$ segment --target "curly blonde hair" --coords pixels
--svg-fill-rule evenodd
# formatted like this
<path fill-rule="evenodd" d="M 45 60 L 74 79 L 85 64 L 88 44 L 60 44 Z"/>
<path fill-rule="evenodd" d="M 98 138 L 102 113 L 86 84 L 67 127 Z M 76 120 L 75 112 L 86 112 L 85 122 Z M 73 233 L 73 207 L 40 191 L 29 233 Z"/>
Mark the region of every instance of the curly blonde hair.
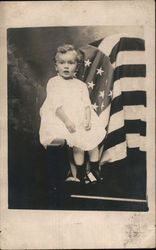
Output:
<path fill-rule="evenodd" d="M 59 46 L 57 49 L 54 59 L 55 63 L 56 63 L 57 58 L 59 54 L 64 54 L 70 51 L 71 51 L 75 54 L 77 62 L 79 63 L 81 60 L 81 54 L 75 49 L 73 45 L 69 44 L 64 44 L 63 46 Z"/>

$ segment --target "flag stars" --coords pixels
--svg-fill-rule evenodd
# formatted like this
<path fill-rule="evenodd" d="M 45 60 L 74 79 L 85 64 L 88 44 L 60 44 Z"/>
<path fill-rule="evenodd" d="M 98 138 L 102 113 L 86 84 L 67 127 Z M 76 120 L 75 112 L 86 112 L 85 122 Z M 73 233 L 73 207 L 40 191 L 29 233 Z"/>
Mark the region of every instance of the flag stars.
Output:
<path fill-rule="evenodd" d="M 97 68 L 97 73 L 96 74 L 101 76 L 104 71 L 103 71 L 101 67 L 98 69 Z"/>
<path fill-rule="evenodd" d="M 113 94 L 111 90 L 110 89 L 108 96 L 111 97 L 112 97 Z"/>
<path fill-rule="evenodd" d="M 92 106 L 93 108 L 93 109 L 97 111 L 98 106 L 97 105 L 95 102 Z"/>
<path fill-rule="evenodd" d="M 94 89 L 92 88 L 96 85 L 92 82 L 94 81 L 90 82 L 88 82 L 88 88 Z"/>
<path fill-rule="evenodd" d="M 99 97 L 105 98 L 104 97 L 104 91 L 100 91 Z"/>
<path fill-rule="evenodd" d="M 84 61 L 85 65 L 86 68 L 88 66 L 89 67 L 91 63 L 92 62 L 88 59 Z"/>
<path fill-rule="evenodd" d="M 101 105 L 101 110 L 105 107 L 103 103 Z"/>

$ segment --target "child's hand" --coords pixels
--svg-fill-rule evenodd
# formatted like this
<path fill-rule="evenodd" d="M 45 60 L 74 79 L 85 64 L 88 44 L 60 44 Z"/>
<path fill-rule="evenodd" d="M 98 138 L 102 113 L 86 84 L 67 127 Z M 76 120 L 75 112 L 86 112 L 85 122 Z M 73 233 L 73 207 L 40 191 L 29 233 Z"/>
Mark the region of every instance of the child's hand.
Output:
<path fill-rule="evenodd" d="M 91 121 L 90 120 L 86 120 L 85 123 L 84 127 L 86 131 L 90 130 L 91 128 Z"/>
<path fill-rule="evenodd" d="M 90 106 L 87 106 L 85 109 L 85 114 L 84 127 L 86 131 L 87 131 L 91 129 L 91 110 Z"/>
<path fill-rule="evenodd" d="M 72 121 L 68 120 L 65 122 L 65 125 L 69 132 L 72 133 L 76 132 L 76 128 L 74 123 Z"/>

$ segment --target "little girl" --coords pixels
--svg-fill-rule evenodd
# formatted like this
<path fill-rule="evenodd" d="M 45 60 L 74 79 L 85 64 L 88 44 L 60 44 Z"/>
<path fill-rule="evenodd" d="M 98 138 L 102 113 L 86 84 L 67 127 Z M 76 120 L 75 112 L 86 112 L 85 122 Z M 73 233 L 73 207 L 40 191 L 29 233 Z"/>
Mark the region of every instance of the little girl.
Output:
<path fill-rule="evenodd" d="M 72 45 L 67 44 L 58 48 L 55 57 L 55 65 L 58 75 L 49 80 L 47 86 L 47 97 L 40 110 L 41 121 L 40 132 L 40 141 L 45 147 L 51 143 L 54 139 L 59 138 L 65 139 L 68 145 L 73 148 L 73 156 L 75 164 L 77 168 L 77 178 L 81 181 L 83 181 L 85 176 L 84 159 L 84 151 L 88 151 L 90 162 L 91 172 L 98 181 L 100 179 L 99 164 L 99 157 L 98 144 L 102 141 L 105 136 L 106 132 L 92 106 L 89 96 L 87 85 L 83 82 L 75 78 L 75 74 L 80 58 L 78 53 Z"/>

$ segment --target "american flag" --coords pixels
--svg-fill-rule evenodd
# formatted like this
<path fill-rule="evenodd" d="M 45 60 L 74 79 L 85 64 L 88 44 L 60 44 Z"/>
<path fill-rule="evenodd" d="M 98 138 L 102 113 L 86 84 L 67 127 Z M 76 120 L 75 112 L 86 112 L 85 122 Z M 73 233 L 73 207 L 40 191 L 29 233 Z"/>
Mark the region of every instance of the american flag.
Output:
<path fill-rule="evenodd" d="M 110 62 L 109 57 L 105 55 L 99 50 L 97 48 L 90 45 L 88 45 L 80 49 L 80 53 L 81 53 L 83 58 L 82 62 L 79 67 L 79 69 L 77 73 L 77 77 L 81 80 L 85 82 L 88 88 L 89 93 L 91 101 L 91 102 L 96 113 L 99 115 L 106 109 L 111 102 L 113 93 L 112 94 L 113 84 L 113 68 Z"/>
<path fill-rule="evenodd" d="M 115 34 L 115 35 L 107 37 L 98 41 L 96 41 L 89 45 L 80 48 L 80 52 L 82 55 L 82 62 L 77 73 L 77 77 L 86 83 L 88 88 L 92 105 L 94 109 L 101 119 L 105 119 L 104 126 L 107 127 L 107 135 L 104 141 L 99 146 L 101 154 L 101 165 L 106 162 L 115 162 L 126 158 L 128 150 L 133 150 L 138 149 L 142 152 L 146 152 L 146 85 L 145 80 L 146 75 L 145 52 L 145 40 L 141 37 L 136 37 L 125 34 Z"/>

